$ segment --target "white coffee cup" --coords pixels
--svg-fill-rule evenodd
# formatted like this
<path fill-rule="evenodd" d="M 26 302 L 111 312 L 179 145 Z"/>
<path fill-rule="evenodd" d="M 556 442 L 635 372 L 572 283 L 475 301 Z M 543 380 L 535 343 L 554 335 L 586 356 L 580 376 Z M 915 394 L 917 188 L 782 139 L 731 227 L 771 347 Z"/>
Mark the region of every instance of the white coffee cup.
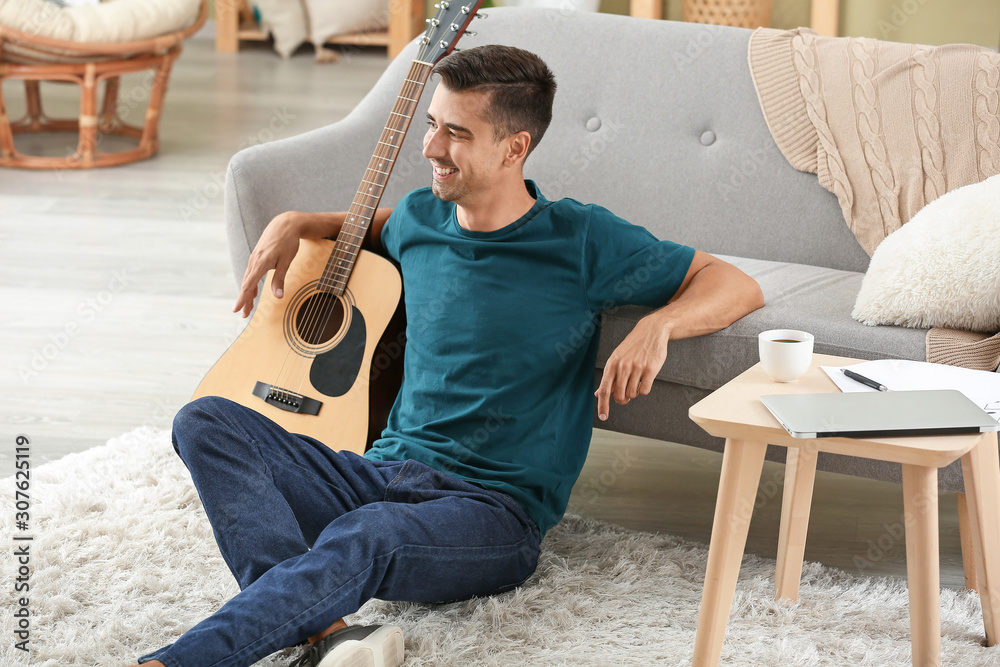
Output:
<path fill-rule="evenodd" d="M 759 357 L 764 371 L 774 380 L 780 382 L 790 382 L 801 378 L 808 370 L 811 364 L 815 336 L 805 331 L 779 329 L 766 331 L 759 334 Z"/>

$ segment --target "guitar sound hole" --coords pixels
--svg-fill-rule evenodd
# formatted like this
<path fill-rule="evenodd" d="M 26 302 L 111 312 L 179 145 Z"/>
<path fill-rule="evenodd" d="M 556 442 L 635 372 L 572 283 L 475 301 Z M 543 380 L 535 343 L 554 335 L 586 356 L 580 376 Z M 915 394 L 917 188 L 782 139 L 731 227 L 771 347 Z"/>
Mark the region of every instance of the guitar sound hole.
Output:
<path fill-rule="evenodd" d="M 340 330 L 344 320 L 344 312 L 341 300 L 332 294 L 324 292 L 318 292 L 309 297 L 303 302 L 296 315 L 296 329 L 299 335 L 308 345 L 321 345 L 335 336 Z"/>

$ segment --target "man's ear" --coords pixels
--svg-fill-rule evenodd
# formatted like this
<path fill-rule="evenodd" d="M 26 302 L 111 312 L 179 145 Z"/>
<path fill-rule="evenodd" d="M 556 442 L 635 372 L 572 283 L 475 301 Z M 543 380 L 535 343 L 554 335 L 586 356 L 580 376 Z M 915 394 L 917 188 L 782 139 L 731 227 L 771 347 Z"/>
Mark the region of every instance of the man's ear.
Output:
<path fill-rule="evenodd" d="M 523 163 L 527 156 L 531 143 L 531 135 L 526 131 L 522 131 L 509 136 L 506 141 L 508 150 L 505 159 L 505 164 L 511 166 L 517 162 Z"/>

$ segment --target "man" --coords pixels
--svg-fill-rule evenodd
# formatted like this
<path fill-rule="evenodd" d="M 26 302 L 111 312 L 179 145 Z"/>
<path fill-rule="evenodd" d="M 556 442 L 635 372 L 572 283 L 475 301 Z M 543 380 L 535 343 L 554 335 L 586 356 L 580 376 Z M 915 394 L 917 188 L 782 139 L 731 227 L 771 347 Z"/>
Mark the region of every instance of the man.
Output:
<path fill-rule="evenodd" d="M 487 595 L 517 587 L 535 571 L 541 538 L 561 518 L 589 444 L 597 336 L 580 338 L 600 311 L 624 301 L 660 307 L 641 320 L 610 357 L 596 395 L 599 417 L 606 420 L 612 398 L 622 405 L 648 391 L 665 360 L 669 340 L 717 331 L 764 303 L 758 285 L 738 269 L 707 254 L 662 240 L 600 208 L 569 200 L 549 202 L 523 174 L 523 163 L 550 123 L 556 81 L 544 63 L 534 55 L 512 47 L 484 46 L 444 58 L 434 70 L 442 78 L 430 104 L 423 153 L 432 165 L 432 185 L 406 196 L 394 211 L 378 210 L 371 227 L 371 247 L 383 250 L 401 266 L 408 320 L 404 383 L 381 439 L 362 457 L 287 432 L 260 415 L 224 399 L 204 398 L 184 408 L 175 420 L 174 442 L 198 489 L 222 553 L 242 589 L 239 595 L 172 645 L 144 658 L 154 665 L 241 665 L 308 639 L 312 644 L 300 664 L 401 664 L 404 643 L 399 628 L 347 628 L 341 619 L 372 598 L 432 602 Z M 273 290 L 281 298 L 283 279 L 301 239 L 336 236 L 346 215 L 288 212 L 273 219 L 252 253 L 235 309 L 248 316 L 262 275 L 274 268 Z"/>

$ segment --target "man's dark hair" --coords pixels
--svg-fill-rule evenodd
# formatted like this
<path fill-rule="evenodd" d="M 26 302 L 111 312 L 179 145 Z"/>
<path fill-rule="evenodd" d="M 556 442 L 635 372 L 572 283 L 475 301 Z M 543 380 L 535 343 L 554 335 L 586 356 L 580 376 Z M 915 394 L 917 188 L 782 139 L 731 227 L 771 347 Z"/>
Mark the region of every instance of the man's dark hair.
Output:
<path fill-rule="evenodd" d="M 437 64 L 432 72 L 439 74 L 443 85 L 453 92 L 484 92 L 488 95 L 485 120 L 493 126 L 495 142 L 521 131 L 527 131 L 531 138 L 529 153 L 539 143 L 551 121 L 556 84 L 554 76 L 545 63 L 537 55 L 519 48 L 499 45 L 486 45 L 452 53 Z"/>

